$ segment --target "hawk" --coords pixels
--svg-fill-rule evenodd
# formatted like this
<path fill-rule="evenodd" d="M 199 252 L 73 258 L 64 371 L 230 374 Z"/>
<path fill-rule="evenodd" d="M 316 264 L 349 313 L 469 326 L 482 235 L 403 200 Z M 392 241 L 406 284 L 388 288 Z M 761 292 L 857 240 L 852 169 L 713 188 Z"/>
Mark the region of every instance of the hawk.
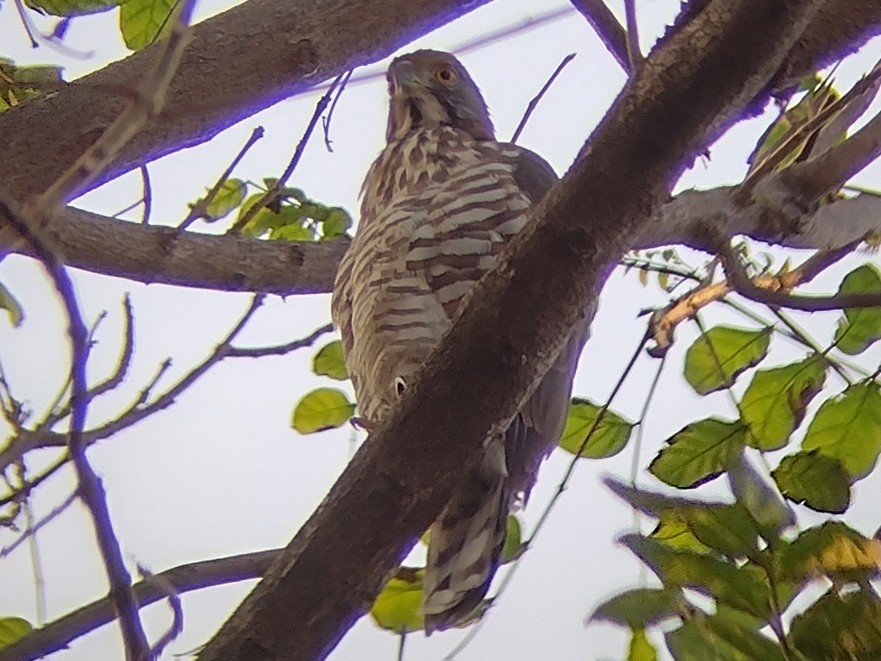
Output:
<path fill-rule="evenodd" d="M 333 292 L 332 315 L 342 337 L 347 368 L 355 390 L 360 415 L 368 423 L 383 419 L 454 320 L 473 286 L 491 268 L 507 243 L 528 221 L 530 211 L 558 179 L 550 165 L 535 153 L 515 145 L 496 141 L 485 101 L 463 65 L 449 53 L 421 50 L 394 59 L 388 71 L 389 112 L 385 147 L 372 165 L 362 187 L 361 216 L 357 234 L 340 265 Z M 575 332 L 553 366 L 502 437 L 485 440 L 486 453 L 454 489 L 452 497 L 429 531 L 427 566 L 424 577 L 424 608 L 426 633 L 461 625 L 473 619 L 499 564 L 509 510 L 526 501 L 540 462 L 557 442 L 565 424 L 576 363 L 587 334 L 586 323 Z"/>

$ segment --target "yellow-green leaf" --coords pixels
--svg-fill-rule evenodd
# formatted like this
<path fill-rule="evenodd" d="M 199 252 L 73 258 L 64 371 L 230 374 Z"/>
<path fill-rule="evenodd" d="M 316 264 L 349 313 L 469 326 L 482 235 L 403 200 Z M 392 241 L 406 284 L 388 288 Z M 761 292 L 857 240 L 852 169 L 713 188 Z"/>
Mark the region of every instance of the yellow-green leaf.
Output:
<path fill-rule="evenodd" d="M 808 577 L 825 576 L 841 581 L 854 580 L 864 580 L 877 573 L 881 562 L 881 541 L 872 538 L 868 538 L 840 521 L 828 521 L 815 528 L 810 528 L 801 533 L 792 543 L 784 547 L 781 556 L 781 569 L 788 578 L 798 580 Z"/>
<path fill-rule="evenodd" d="M 850 505 L 850 481 L 846 470 L 838 459 L 821 454 L 818 449 L 807 452 L 803 451 L 784 457 L 772 474 L 783 495 L 797 503 L 802 503 L 817 511 L 833 513 L 843 513 Z"/>
<path fill-rule="evenodd" d="M 744 452 L 733 454 L 728 465 L 728 479 L 731 490 L 737 501 L 749 514 L 766 540 L 770 541 L 777 540 L 782 530 L 795 525 L 795 517 L 778 492 L 765 481 L 747 459 Z"/>
<path fill-rule="evenodd" d="M 178 6 L 178 0 L 121 0 L 120 7 L 120 29 L 126 46 L 132 50 L 139 50 L 148 45 L 158 38 L 167 34 L 173 26 L 173 12 Z"/>
<path fill-rule="evenodd" d="M 71 17 L 95 13 L 110 10 L 119 4 L 119 0 L 25 0 L 26 5 L 43 13 L 63 17 Z"/>
<path fill-rule="evenodd" d="M 802 444 L 804 451 L 818 450 L 824 455 L 838 459 L 853 480 L 864 478 L 874 467 L 881 452 L 881 391 L 877 383 L 865 382 L 848 387 L 842 394 L 823 403 L 809 426 Z"/>
<path fill-rule="evenodd" d="M 344 380 L 348 379 L 348 374 L 345 363 L 342 343 L 339 339 L 329 343 L 320 349 L 314 356 L 312 366 L 313 372 L 318 375 L 323 375 L 338 380 Z"/>
<path fill-rule="evenodd" d="M 211 222 L 221 219 L 228 215 L 230 212 L 241 204 L 245 197 L 246 189 L 244 182 L 239 179 L 233 178 L 224 181 L 216 194 L 208 204 L 205 210 L 206 221 Z"/>
<path fill-rule="evenodd" d="M 322 238 L 328 240 L 343 236 L 352 226 L 352 219 L 348 212 L 344 209 L 339 207 L 331 207 L 327 216 L 322 222 Z"/>
<path fill-rule="evenodd" d="M 377 597 L 370 611 L 372 617 L 378 626 L 397 633 L 401 633 L 420 630 L 424 628 L 424 618 L 422 610 L 423 594 L 423 570 L 406 570 L 402 569 L 388 581 Z"/>
<path fill-rule="evenodd" d="M 792 433 L 802 421 L 808 404 L 824 385 L 826 372 L 825 362 L 820 357 L 810 356 L 804 360 L 785 366 L 757 371 L 745 393 L 740 405 L 741 414 L 750 431 L 749 444 L 764 451 L 778 449 L 786 445 Z"/>
<path fill-rule="evenodd" d="M 770 341 L 770 333 L 768 329 L 758 331 L 719 325 L 704 333 L 691 345 L 686 353 L 684 372 L 686 380 L 699 394 L 703 395 L 732 386 L 742 372 L 760 362 L 767 353 Z"/>
<path fill-rule="evenodd" d="M 855 592 L 840 594 L 833 588 L 804 612 L 793 620 L 791 628 L 791 639 L 800 653 L 807 659 L 823 659 L 836 660 L 840 659 L 867 660 L 881 658 L 881 604 L 876 593 L 861 589 Z"/>
<path fill-rule="evenodd" d="M 0 308 L 7 311 L 10 321 L 14 327 L 19 327 L 24 318 L 22 307 L 17 300 L 7 288 L 0 282 Z"/>
<path fill-rule="evenodd" d="M 32 631 L 33 627 L 27 620 L 17 617 L 0 617 L 0 649 L 7 647 L 16 641 Z"/>
<path fill-rule="evenodd" d="M 634 629 L 641 629 L 677 615 L 680 607 L 685 604 L 680 590 L 676 588 L 636 588 L 621 593 L 605 601 L 596 608 L 590 619 L 596 621 L 607 621 L 620 625 L 628 626 Z"/>
<path fill-rule="evenodd" d="M 355 408 L 343 391 L 333 388 L 324 387 L 316 389 L 306 394 L 297 404 L 293 412 L 292 423 L 293 428 L 304 434 L 312 433 L 341 426 L 353 416 Z"/>
<path fill-rule="evenodd" d="M 657 652 L 654 646 L 648 639 L 644 629 L 638 628 L 632 630 L 628 651 L 627 661 L 657 661 Z"/>
<path fill-rule="evenodd" d="M 784 657 L 778 645 L 741 619 L 724 615 L 706 616 L 700 613 L 677 629 L 664 635 L 668 646 L 675 661 L 783 661 Z"/>
<path fill-rule="evenodd" d="M 500 557 L 501 563 L 507 563 L 517 559 L 523 553 L 522 540 L 522 526 L 519 518 L 515 515 L 508 515 L 506 523 L 506 533 L 504 542 Z"/>
<path fill-rule="evenodd" d="M 649 471 L 659 479 L 668 484 L 680 488 L 689 488 L 696 487 L 716 477 L 724 471 L 729 457 L 732 452 L 743 447 L 746 441 L 746 430 L 739 421 L 732 422 L 709 418 L 688 425 L 666 441 L 666 445 L 649 465 Z"/>
<path fill-rule="evenodd" d="M 578 454 L 581 449 L 580 456 L 587 458 L 603 458 L 613 456 L 624 449 L 632 433 L 633 424 L 614 412 L 607 409 L 598 423 L 594 428 L 594 422 L 601 411 L 600 407 L 588 400 L 576 398 L 572 400 L 565 428 L 559 442 L 559 446 L 572 454 Z M 591 430 L 590 436 L 585 445 L 585 439 Z"/>
<path fill-rule="evenodd" d="M 859 354 L 881 338 L 881 306 L 865 308 L 851 308 L 845 309 L 836 329 L 835 336 L 836 347 L 843 352 L 853 355 Z M 881 272 L 875 264 L 868 263 L 857 268 L 845 277 L 839 289 L 838 295 L 881 293 Z"/>

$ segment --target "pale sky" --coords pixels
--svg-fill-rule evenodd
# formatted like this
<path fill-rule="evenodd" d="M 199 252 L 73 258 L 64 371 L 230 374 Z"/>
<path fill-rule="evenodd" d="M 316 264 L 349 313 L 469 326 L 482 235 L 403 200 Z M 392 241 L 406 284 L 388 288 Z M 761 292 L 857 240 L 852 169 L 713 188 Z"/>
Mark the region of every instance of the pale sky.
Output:
<path fill-rule="evenodd" d="M 291 409 L 302 394 L 319 385 L 339 385 L 311 375 L 310 360 L 317 347 L 279 358 L 228 359 L 204 376 L 171 408 L 93 447 L 88 455 L 104 480 L 113 520 L 131 571 L 139 563 L 156 572 L 184 563 L 284 545 L 314 509 L 347 462 L 353 448 L 348 427 L 304 437 L 289 428 Z M 627 637 L 625 630 L 583 622 L 599 602 L 619 591 L 649 582 L 631 553 L 614 542 L 634 524 L 630 509 L 608 494 L 598 479 L 605 474 L 628 480 L 636 446 L 632 443 L 621 455 L 604 461 L 582 462 L 546 526 L 479 634 L 457 658 L 462 661 L 491 659 L 576 661 L 623 658 Z M 578 53 L 536 110 L 520 142 L 546 157 L 561 175 L 624 83 L 623 73 L 574 9 L 561 19 L 461 56 L 485 95 L 501 138 L 509 138 L 529 101 L 566 53 Z M 122 293 L 131 292 L 135 315 L 135 358 L 124 386 L 92 404 L 89 421 L 96 424 L 126 407 L 168 355 L 175 361 L 159 388 L 186 372 L 222 338 L 248 305 L 248 296 L 137 283 L 76 272 L 77 291 L 88 321 L 107 310 L 89 366 L 90 378 L 99 379 L 112 369 L 120 349 Z M 187 208 L 222 172 L 256 125 L 263 125 L 267 135 L 247 156 L 234 175 L 258 181 L 283 170 L 319 98 L 312 92 L 280 104 L 241 123 L 206 144 L 152 163 L 153 223 L 179 224 Z M 16 330 L 0 317 L 0 359 L 14 393 L 40 416 L 67 376 L 67 345 L 57 306 L 37 264 L 12 256 L 0 264 L 0 279 L 23 303 L 27 321 Z M 334 152 L 328 154 L 319 135 L 314 136 L 291 183 L 323 203 L 345 206 L 355 217 L 361 180 L 385 139 L 385 86 L 381 78 L 348 87 L 336 109 L 331 130 Z M 668 295 L 619 272 L 608 283 L 576 381 L 575 394 L 603 402 L 646 329 L 639 311 L 667 302 Z M 106 584 L 89 517 L 78 503 L 53 520 L 38 536 L 49 621 L 106 593 Z M 69 30 L 68 46 L 95 54 L 85 59 L 70 58 L 46 48 L 31 51 L 11 1 L 0 7 L 0 54 L 21 63 L 62 63 L 70 80 L 124 56 L 113 13 L 76 19 Z M 644 467 L 666 438 L 699 416 L 733 414 L 725 392 L 699 399 L 680 378 L 683 352 L 698 333 L 692 324 L 682 326 L 645 425 L 639 467 Z M 279 344 L 306 335 L 329 320 L 329 295 L 268 299 L 237 342 L 241 347 Z M 453 50 L 483 34 L 520 22 L 567 3 L 499 0 L 405 47 Z M 162 658 L 171 659 L 203 645 L 253 585 L 249 582 L 184 594 L 185 630 Z M 682 181 L 679 189 L 737 182 L 745 170 L 745 160 L 771 113 L 734 128 Z M 33 570 L 26 544 L 0 562 L 0 614 L 37 620 Z M 399 640 L 364 617 L 329 657 L 335 661 L 394 660 Z M 50 658 L 67 661 L 123 658 L 116 624 L 102 627 Z M 83 197 L 76 205 L 110 215 L 141 197 L 139 177 L 131 173 Z M 570 459 L 558 451 L 546 462 L 524 517 L 527 535 L 552 495 Z M 613 408 L 637 420 L 657 362 L 644 355 Z M 875 532 L 881 480 L 876 476 L 858 484 L 848 521 L 867 534 Z M 406 660 L 440 660 L 465 634 L 455 630 L 425 638 L 420 632 L 407 637 Z M 647 0 L 638 4 L 645 47 L 680 6 L 678 0 Z M 37 491 L 33 507 L 39 519 L 69 495 L 75 483 L 68 468 Z M 881 56 L 877 40 L 835 73 L 840 88 L 846 88 Z M 169 609 L 160 603 L 143 611 L 149 637 L 154 640 L 170 623 Z M 796 315 L 822 342 L 831 335 L 836 315 Z M 804 350 L 775 339 L 773 363 L 801 356 Z M 28 456 L 32 472 L 52 461 L 58 453 L 45 451 Z M 198 18 L 219 12 L 231 2 L 200 2 Z M 857 181 L 881 189 L 881 170 L 874 166 Z M 843 271 L 818 279 L 816 289 L 834 290 Z M 710 311 L 705 319 L 747 325 L 733 314 Z M 658 482 L 641 469 L 639 484 L 658 488 Z M 0 548 L 9 544 L 17 534 L 1 529 Z M 798 508 L 803 523 L 819 520 Z M 699 493 L 725 493 L 718 484 Z M 378 63 L 368 71 L 381 72 L 387 63 Z"/>

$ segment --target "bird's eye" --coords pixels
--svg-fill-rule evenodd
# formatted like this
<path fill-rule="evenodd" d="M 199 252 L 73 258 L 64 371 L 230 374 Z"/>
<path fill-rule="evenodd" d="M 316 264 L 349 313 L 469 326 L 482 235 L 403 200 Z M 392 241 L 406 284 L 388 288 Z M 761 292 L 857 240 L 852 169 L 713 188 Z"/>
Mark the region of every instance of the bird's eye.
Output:
<path fill-rule="evenodd" d="M 444 66 L 435 71 L 434 78 L 439 82 L 445 85 L 451 85 L 456 82 L 457 78 L 455 71 L 451 67 Z"/>

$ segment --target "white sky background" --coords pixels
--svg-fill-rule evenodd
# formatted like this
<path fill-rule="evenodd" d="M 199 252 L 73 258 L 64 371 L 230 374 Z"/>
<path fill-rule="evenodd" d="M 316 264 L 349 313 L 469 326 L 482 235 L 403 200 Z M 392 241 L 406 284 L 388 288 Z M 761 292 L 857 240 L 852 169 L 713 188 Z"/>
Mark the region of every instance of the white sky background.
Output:
<path fill-rule="evenodd" d="M 280 358 L 228 359 L 199 380 L 173 407 L 93 447 L 88 455 L 103 478 L 118 535 L 133 573 L 137 562 L 157 572 L 179 564 L 284 545 L 314 509 L 347 462 L 352 450 L 348 428 L 302 437 L 289 427 L 290 412 L 300 395 L 319 385 L 337 385 L 311 375 L 310 360 L 317 347 Z M 598 480 L 604 473 L 629 478 L 633 444 L 615 459 L 582 463 L 541 536 L 521 561 L 523 566 L 477 638 L 457 659 L 571 660 L 623 658 L 627 634 L 613 627 L 582 624 L 601 599 L 643 581 L 637 561 L 613 540 L 632 526 L 631 510 L 609 495 Z M 582 17 L 573 10 L 565 18 L 463 55 L 462 59 L 487 97 L 500 138 L 509 139 L 528 102 L 565 54 L 578 52 L 537 109 L 520 142 L 545 156 L 561 174 L 611 103 L 625 78 Z M 122 293 L 131 292 L 135 315 L 135 358 L 124 386 L 90 406 L 90 423 L 96 424 L 125 408 L 168 355 L 175 363 L 159 387 L 187 372 L 222 338 L 248 305 L 249 296 L 141 284 L 76 272 L 78 295 L 88 321 L 108 309 L 88 368 L 91 380 L 111 372 L 121 347 Z M 280 104 L 237 125 L 209 143 L 151 164 L 154 223 L 179 224 L 187 208 L 222 172 L 256 125 L 265 126 L 267 136 L 250 151 L 234 175 L 255 180 L 282 172 L 312 113 L 319 94 L 311 92 Z M 26 323 L 16 330 L 0 318 L 0 357 L 14 393 L 41 415 L 68 375 L 67 345 L 58 306 L 37 265 L 25 258 L 9 257 L 0 266 L 0 279 L 25 305 Z M 313 198 L 357 212 L 357 196 L 365 171 L 383 144 L 386 106 L 383 78 L 348 87 L 336 108 L 331 130 L 334 152 L 329 154 L 316 133 L 291 181 Z M 669 298 L 655 286 L 640 287 L 635 274 L 618 274 L 608 284 L 576 382 L 575 394 L 603 402 L 645 330 L 639 310 L 662 304 Z M 47 526 L 38 537 L 50 621 L 107 593 L 104 572 L 85 510 L 76 504 Z M 74 20 L 65 43 L 77 50 L 96 52 L 89 60 L 68 59 L 46 47 L 31 51 L 11 1 L 0 8 L 0 53 L 22 63 L 63 63 L 70 80 L 127 54 L 115 29 L 116 13 Z M 647 421 L 640 466 L 646 465 L 664 439 L 700 415 L 733 414 L 725 393 L 699 399 L 681 383 L 681 356 L 697 331 L 684 325 Z M 306 335 L 329 320 L 329 295 L 267 300 L 236 344 L 273 346 Z M 560 3 L 499 0 L 408 46 L 453 50 L 480 35 L 524 20 Z M 202 645 L 253 585 L 253 581 L 184 594 L 185 628 L 163 659 Z M 746 157 L 771 114 L 734 128 L 680 185 L 706 187 L 740 180 Z M 0 562 L 0 613 L 37 621 L 33 571 L 26 544 Z M 364 617 L 330 656 L 337 661 L 395 658 L 398 640 Z M 123 658 L 117 626 L 106 625 L 51 658 L 70 661 Z M 141 197 L 139 176 L 131 173 L 79 200 L 79 206 L 110 215 Z M 570 457 L 558 451 L 547 461 L 525 515 L 527 534 L 556 488 Z M 637 420 L 657 363 L 644 355 L 614 408 Z M 880 481 L 875 477 L 858 484 L 849 520 L 866 534 L 875 532 Z M 408 637 L 406 660 L 439 660 L 455 646 L 463 632 Z M 638 5 L 645 47 L 649 45 L 680 5 L 674 0 L 645 0 Z M 75 484 L 68 468 L 39 489 L 33 502 L 38 519 L 68 496 Z M 842 89 L 873 65 L 881 50 L 877 42 L 841 66 L 835 76 Z M 143 612 L 149 635 L 155 639 L 171 621 L 167 606 L 157 605 Z M 824 343 L 831 335 L 835 314 L 797 317 Z M 802 350 L 775 339 L 776 359 L 781 362 L 804 354 Z M 34 472 L 58 455 L 45 450 L 28 459 Z M 881 187 L 877 166 L 857 179 L 864 186 Z M 230 6 L 224 2 L 200 3 L 201 19 Z M 817 287 L 835 288 L 842 272 L 819 280 Z M 736 317 L 710 313 L 706 318 L 747 325 Z M 15 540 L 15 533 L 2 529 L 0 548 Z M 658 486 L 648 473 L 640 473 L 641 484 Z M 798 510 L 803 523 L 818 520 Z"/>

